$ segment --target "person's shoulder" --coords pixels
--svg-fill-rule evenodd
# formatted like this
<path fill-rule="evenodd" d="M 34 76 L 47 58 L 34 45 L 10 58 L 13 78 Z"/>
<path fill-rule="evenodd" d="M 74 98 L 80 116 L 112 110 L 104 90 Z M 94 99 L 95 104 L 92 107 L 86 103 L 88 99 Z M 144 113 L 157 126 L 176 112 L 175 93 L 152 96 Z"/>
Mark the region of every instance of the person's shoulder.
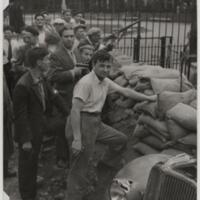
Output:
<path fill-rule="evenodd" d="M 92 79 L 91 72 L 89 73 L 84 76 L 79 80 L 79 84 L 84 84 L 91 85 L 92 83 Z"/>
<path fill-rule="evenodd" d="M 32 79 L 31 81 L 31 76 L 29 72 L 26 72 L 26 73 L 22 75 L 20 79 L 18 81 L 16 85 L 16 87 L 19 86 L 23 86 L 27 88 L 30 87 L 31 83 Z"/>

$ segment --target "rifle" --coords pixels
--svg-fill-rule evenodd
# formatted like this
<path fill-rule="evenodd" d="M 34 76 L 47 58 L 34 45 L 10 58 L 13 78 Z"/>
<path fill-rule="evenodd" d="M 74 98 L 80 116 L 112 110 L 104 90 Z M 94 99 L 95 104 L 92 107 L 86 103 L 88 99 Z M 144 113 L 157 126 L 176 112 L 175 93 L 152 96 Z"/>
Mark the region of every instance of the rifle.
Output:
<path fill-rule="evenodd" d="M 137 20 L 134 22 L 126 26 L 111 34 L 103 38 L 103 41 L 106 43 L 108 40 L 113 39 L 115 40 L 116 39 L 120 40 L 121 39 L 120 35 L 122 34 L 123 35 L 122 33 L 124 33 L 130 28 L 136 24 L 142 21 L 142 19 L 138 19 L 140 20 Z"/>

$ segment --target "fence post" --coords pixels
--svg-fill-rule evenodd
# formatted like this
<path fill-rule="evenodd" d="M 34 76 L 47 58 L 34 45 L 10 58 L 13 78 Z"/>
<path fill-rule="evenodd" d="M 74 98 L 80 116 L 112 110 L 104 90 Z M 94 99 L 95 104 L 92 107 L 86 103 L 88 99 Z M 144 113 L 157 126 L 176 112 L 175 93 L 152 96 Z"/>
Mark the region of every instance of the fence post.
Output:
<path fill-rule="evenodd" d="M 160 64 L 164 69 L 165 65 L 165 61 L 166 47 L 166 37 L 161 37 L 161 53 L 160 60 Z"/>
<path fill-rule="evenodd" d="M 134 57 L 134 62 L 139 62 L 140 58 L 140 45 L 141 31 L 141 22 L 139 21 L 138 23 L 137 34 L 137 38 L 134 38 L 134 54 L 133 59 Z M 138 14 L 138 19 L 140 19 L 141 16 L 139 15 L 141 15 L 140 10 Z"/>

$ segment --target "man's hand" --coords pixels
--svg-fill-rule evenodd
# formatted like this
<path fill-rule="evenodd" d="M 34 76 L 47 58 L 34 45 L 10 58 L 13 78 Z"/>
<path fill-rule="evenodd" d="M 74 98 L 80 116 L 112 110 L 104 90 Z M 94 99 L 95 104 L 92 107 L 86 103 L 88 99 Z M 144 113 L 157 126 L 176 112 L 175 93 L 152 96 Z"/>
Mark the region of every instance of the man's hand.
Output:
<path fill-rule="evenodd" d="M 22 145 L 22 149 L 25 151 L 30 152 L 32 150 L 32 146 L 31 142 L 26 142 Z"/>
<path fill-rule="evenodd" d="M 82 144 L 81 139 L 75 139 L 74 141 L 73 139 L 72 146 L 72 152 L 74 156 L 76 156 L 81 152 L 82 148 Z"/>
<path fill-rule="evenodd" d="M 157 95 L 153 95 L 148 97 L 148 101 L 156 101 L 157 99 Z"/>

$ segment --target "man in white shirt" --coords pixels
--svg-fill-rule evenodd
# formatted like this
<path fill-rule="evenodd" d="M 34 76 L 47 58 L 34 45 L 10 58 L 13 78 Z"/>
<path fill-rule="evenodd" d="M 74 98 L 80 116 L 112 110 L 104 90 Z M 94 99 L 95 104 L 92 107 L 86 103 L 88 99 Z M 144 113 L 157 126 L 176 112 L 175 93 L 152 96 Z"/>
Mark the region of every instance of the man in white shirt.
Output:
<path fill-rule="evenodd" d="M 107 77 L 111 68 L 112 56 L 104 50 L 100 50 L 94 54 L 92 59 L 93 69 L 90 73 L 84 76 L 76 85 L 74 89 L 73 96 L 71 113 L 66 126 L 66 136 L 68 139 L 71 150 L 71 158 L 70 169 L 68 179 L 68 198 L 71 200 L 81 200 L 86 193 L 90 182 L 87 175 L 93 163 L 93 155 L 96 141 L 109 145 L 110 153 L 110 158 L 109 160 L 111 165 L 115 165 L 117 157 L 119 158 L 125 149 L 127 141 L 127 137 L 122 133 L 107 125 L 101 122 L 101 116 L 100 116 L 106 97 L 108 93 L 117 92 L 120 94 L 138 101 L 155 101 L 157 96 L 147 96 L 137 92 L 132 89 L 122 87 L 115 83 Z"/>

